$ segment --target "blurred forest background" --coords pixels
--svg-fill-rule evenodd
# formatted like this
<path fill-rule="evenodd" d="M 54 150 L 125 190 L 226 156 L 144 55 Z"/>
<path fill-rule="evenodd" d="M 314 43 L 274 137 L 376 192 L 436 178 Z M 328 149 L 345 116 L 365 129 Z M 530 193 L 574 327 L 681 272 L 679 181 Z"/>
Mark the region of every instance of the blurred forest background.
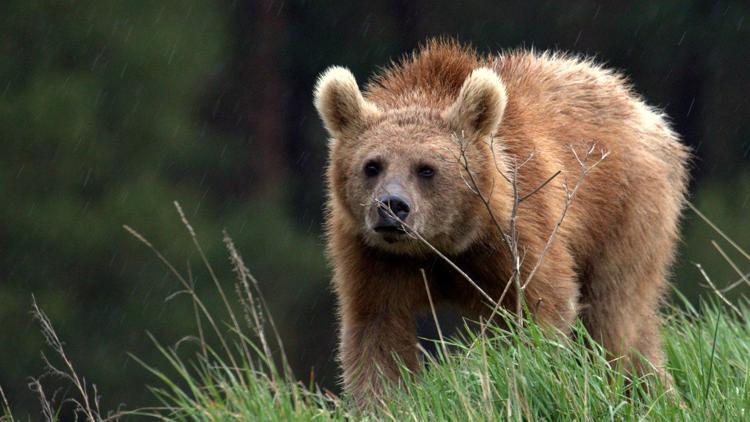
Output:
<path fill-rule="evenodd" d="M 326 138 L 312 105 L 311 92 L 317 75 L 332 63 L 350 67 L 362 83 L 375 69 L 409 51 L 430 36 L 452 35 L 485 51 L 522 46 L 590 54 L 627 74 L 650 103 L 666 109 L 678 131 L 695 151 L 692 191 L 694 203 L 743 246 L 750 241 L 750 1 L 707 1 L 559 2 L 547 1 L 373 1 L 369 2 L 226 0 L 75 0 L 3 0 L 0 4 L 0 382 L 18 414 L 38 416 L 38 403 L 27 387 L 28 377 L 42 374 L 43 337 L 29 313 L 32 293 L 53 321 L 80 373 L 99 387 L 103 408 L 154 404 L 146 385 L 156 383 L 127 353 L 159 366 L 161 361 L 146 332 L 168 345 L 195 331 L 193 309 L 186 295 L 166 300 L 179 286 L 147 249 L 121 228 L 124 223 L 142 232 L 181 270 L 191 267 L 199 290 L 214 298 L 208 277 L 171 202 L 180 201 L 211 261 L 230 290 L 233 280 L 220 234 L 225 227 L 259 281 L 280 329 L 296 376 L 307 382 L 311 377 L 336 392 L 335 315 L 321 235 Z M 726 285 L 739 278 L 710 244 L 715 235 L 688 210 L 684 226 L 685 237 L 673 283 L 692 301 L 699 299 L 701 278 L 693 263 L 701 263 L 717 284 Z M 735 289 L 734 298 L 748 290 Z"/>

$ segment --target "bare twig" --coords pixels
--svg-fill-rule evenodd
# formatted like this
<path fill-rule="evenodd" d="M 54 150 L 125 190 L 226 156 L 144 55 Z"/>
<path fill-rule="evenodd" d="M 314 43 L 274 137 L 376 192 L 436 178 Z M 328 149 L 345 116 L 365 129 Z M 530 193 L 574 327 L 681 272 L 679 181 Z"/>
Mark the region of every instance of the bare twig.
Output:
<path fill-rule="evenodd" d="M 716 232 L 722 237 L 731 245 L 741 254 L 748 260 L 750 261 L 750 254 L 743 249 L 720 229 L 716 225 L 694 206 L 691 202 L 687 202 L 688 207 L 692 210 L 705 222 Z"/>
<path fill-rule="evenodd" d="M 713 283 L 708 275 L 703 268 L 699 263 L 692 263 L 695 265 L 714 293 L 738 315 L 740 319 L 743 319 L 743 315 L 737 307 L 723 295 L 719 289 Z"/>
<path fill-rule="evenodd" d="M 499 166 L 494 146 L 494 138 L 490 144 L 494 166 L 504 179 L 512 185 L 514 202 L 511 213 L 510 232 L 508 236 L 493 211 L 491 201 L 495 186 L 495 178 L 493 177 L 491 189 L 488 195 L 483 194 L 470 168 L 468 157 L 466 153 L 468 146 L 462 132 L 461 136 L 454 134 L 453 138 L 459 149 L 459 154 L 455 156 L 457 162 L 461 167 L 459 174 L 472 192 L 477 195 L 484 206 L 493 224 L 504 241 L 508 249 L 513 267 L 510 279 L 498 300 L 494 302 L 493 311 L 490 320 L 494 316 L 508 291 L 512 281 L 516 288 L 517 293 L 516 307 L 519 323 L 522 318 L 521 311 L 523 298 L 520 283 L 519 272 L 521 261 L 518 256 L 518 234 L 515 228 L 516 216 L 519 203 L 517 184 L 517 174 L 518 166 L 514 165 L 511 170 L 513 174 L 510 179 Z M 534 155 L 533 151 L 522 164 L 524 165 L 529 162 Z M 464 172 L 469 176 L 468 182 L 463 176 Z"/>
<path fill-rule="evenodd" d="M 586 163 L 595 149 L 595 144 L 592 144 L 582 161 L 571 144 L 570 148 L 576 159 L 579 164 L 579 176 L 572 190 L 568 189 L 567 183 L 564 184 L 565 188 L 565 199 L 562 212 L 546 242 L 538 259 L 528 276 L 522 288 L 525 289 L 532 280 L 537 271 L 541 265 L 546 254 L 551 246 L 578 191 L 589 172 L 605 159 L 608 155 L 607 151 L 601 149 L 601 154 L 599 159 L 591 165 L 587 167 Z"/>
<path fill-rule="evenodd" d="M 492 318 L 496 313 L 498 307 L 509 290 L 511 283 L 516 289 L 516 312 L 519 322 L 522 322 L 523 293 L 542 264 L 543 260 L 551 246 L 572 202 L 586 175 L 602 161 L 606 158 L 608 152 L 602 149 L 600 158 L 592 164 L 588 164 L 589 159 L 596 149 L 596 144 L 592 142 L 582 159 L 572 145 L 568 146 L 579 166 L 579 176 L 572 190 L 564 182 L 565 198 L 562 212 L 537 259 L 524 282 L 521 284 L 521 269 L 523 260 L 519 251 L 519 234 L 517 226 L 520 204 L 544 188 L 563 171 L 559 170 L 525 195 L 520 195 L 518 184 L 518 171 L 531 162 L 535 155 L 534 150 L 519 164 L 516 160 L 509 170 L 512 176 L 507 176 L 499 164 L 495 149 L 494 138 L 490 141 L 489 146 L 492 152 L 493 161 L 496 171 L 511 185 L 512 197 L 512 204 L 509 220 L 509 230 L 507 234 L 494 212 L 491 200 L 494 189 L 494 177 L 489 194 L 485 195 L 480 188 L 471 170 L 467 153 L 468 144 L 462 135 L 454 134 L 455 143 L 458 147 L 458 154 L 453 154 L 462 171 L 458 171 L 464 182 L 469 188 L 482 202 L 498 232 L 505 243 L 511 260 L 511 275 L 500 297 L 496 302 L 492 314 Z"/>
<path fill-rule="evenodd" d="M 519 209 L 522 202 L 539 192 L 563 172 L 558 170 L 526 194 L 521 195 L 518 184 L 518 171 L 532 161 L 535 155 L 533 150 L 520 164 L 516 160 L 509 169 L 511 176 L 506 175 L 506 169 L 500 167 L 496 153 L 493 138 L 489 145 L 492 152 L 494 166 L 498 173 L 511 185 L 512 203 L 507 229 L 496 216 L 492 205 L 495 182 L 494 175 L 488 193 L 483 192 L 473 172 L 467 152 L 470 143 L 460 134 L 454 133 L 452 137 L 458 151 L 445 148 L 459 166 L 459 176 L 470 191 L 477 196 L 485 208 L 500 237 L 506 246 L 511 261 L 511 274 L 499 298 L 495 300 L 491 297 L 469 276 L 416 231 L 398 218 L 387 205 L 373 199 L 379 207 L 387 212 L 390 217 L 400 221 L 405 232 L 424 244 L 457 271 L 488 301 L 494 305 L 490 320 L 496 315 L 511 285 L 515 286 L 516 296 L 515 314 L 520 325 L 523 320 L 524 292 L 543 262 L 585 177 L 608 156 L 608 151 L 601 149 L 599 159 L 592 164 L 587 163 L 596 150 L 596 143 L 591 143 L 582 158 L 571 144 L 569 147 L 579 167 L 578 177 L 572 189 L 564 182 L 565 197 L 562 211 L 536 261 L 531 268 L 525 280 L 521 279 L 521 270 L 524 265 L 527 250 L 520 247 L 518 225 Z"/>
<path fill-rule="evenodd" d="M 724 293 L 730 291 L 740 285 L 746 282 L 745 280 L 750 278 L 750 273 L 744 273 L 746 274 L 742 274 L 741 278 L 738 279 L 722 289 L 721 291 Z"/>
<path fill-rule="evenodd" d="M 559 170 L 556 172 L 542 183 L 536 188 L 534 189 L 529 193 L 519 198 L 519 202 L 522 202 L 538 192 L 542 189 L 554 179 L 563 172 Z"/>
<path fill-rule="evenodd" d="M 421 267 L 420 270 L 424 284 L 430 307 L 433 318 L 438 334 L 439 340 L 443 351 L 443 355 L 446 359 L 448 356 L 448 352 L 443 334 L 437 316 L 436 311 L 430 290 L 425 270 Z"/>
<path fill-rule="evenodd" d="M 711 242 L 714 247 L 731 267 L 740 277 L 740 281 L 742 281 L 750 287 L 750 281 L 748 278 L 739 268 L 734 262 L 714 240 L 711 240 Z M 723 291 L 726 292 L 727 291 L 726 287 Z"/>
<path fill-rule="evenodd" d="M 453 138 L 459 149 L 459 155 L 453 155 L 460 167 L 459 174 L 472 192 L 478 196 L 488 212 L 493 224 L 500 234 L 503 239 L 507 239 L 505 231 L 492 210 L 490 199 L 494 190 L 494 178 L 493 181 L 492 189 L 486 196 L 482 193 L 477 181 L 474 177 L 474 173 L 470 167 L 467 152 L 468 144 L 462 134 L 460 136 L 454 133 Z M 494 148 L 492 148 L 493 158 L 497 171 L 502 175 L 504 179 L 510 183 L 512 182 L 499 167 L 495 158 Z M 467 180 L 464 175 L 464 171 L 469 179 Z"/>
<path fill-rule="evenodd" d="M 520 204 L 520 199 L 518 191 L 518 169 L 520 168 L 515 162 L 512 171 L 512 188 L 513 204 L 510 219 L 511 233 L 508 240 L 512 265 L 512 274 L 511 278 L 516 291 L 516 307 L 515 311 L 517 319 L 517 323 L 521 325 L 523 321 L 523 316 L 522 311 L 524 300 L 524 291 L 521 285 L 521 261 L 518 252 L 518 245 L 519 235 L 517 225 L 518 211 Z M 523 163 L 523 165 L 527 164 L 533 155 L 533 152 Z"/>
<path fill-rule="evenodd" d="M 417 239 L 423 243 L 461 275 L 466 280 L 488 301 L 495 306 L 496 303 L 476 282 L 450 259 L 441 252 L 415 230 L 404 222 L 392 211 L 388 205 L 379 200 L 375 200 L 377 206 L 385 211 L 390 217 L 399 221 L 407 234 Z"/>

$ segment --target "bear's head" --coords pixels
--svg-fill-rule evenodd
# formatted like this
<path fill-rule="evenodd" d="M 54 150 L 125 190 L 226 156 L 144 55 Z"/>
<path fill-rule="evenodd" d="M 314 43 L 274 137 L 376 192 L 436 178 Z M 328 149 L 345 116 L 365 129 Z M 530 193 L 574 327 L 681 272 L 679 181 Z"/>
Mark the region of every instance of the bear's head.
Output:
<path fill-rule="evenodd" d="M 322 74 L 315 89 L 315 105 L 330 136 L 328 179 L 332 205 L 330 211 L 341 215 L 332 216 L 342 228 L 356 234 L 368 245 L 388 252 L 400 254 L 423 254 L 430 250 L 425 241 L 444 252 L 456 254 L 465 250 L 482 235 L 481 230 L 488 215 L 480 200 L 477 189 L 487 195 L 494 185 L 498 162 L 493 151 L 492 138 L 501 121 L 507 100 L 504 86 L 497 74 L 489 68 L 478 68 L 469 74 L 458 93 L 441 107 L 418 105 L 394 108 L 380 107 L 363 96 L 351 71 L 341 67 L 332 67 Z"/>

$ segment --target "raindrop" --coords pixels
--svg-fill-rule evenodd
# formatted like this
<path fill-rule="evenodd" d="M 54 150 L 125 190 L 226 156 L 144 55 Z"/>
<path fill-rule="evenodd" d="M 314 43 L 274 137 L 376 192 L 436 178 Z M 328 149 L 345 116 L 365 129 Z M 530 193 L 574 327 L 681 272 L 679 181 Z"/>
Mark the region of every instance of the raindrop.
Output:
<path fill-rule="evenodd" d="M 83 184 L 83 187 L 86 187 L 90 178 L 90 177 L 92 170 L 90 167 L 87 171 Z"/>
<path fill-rule="evenodd" d="M 689 116 L 693 108 L 695 102 L 695 98 L 694 96 L 691 100 L 688 110 L 686 114 L 686 116 Z"/>

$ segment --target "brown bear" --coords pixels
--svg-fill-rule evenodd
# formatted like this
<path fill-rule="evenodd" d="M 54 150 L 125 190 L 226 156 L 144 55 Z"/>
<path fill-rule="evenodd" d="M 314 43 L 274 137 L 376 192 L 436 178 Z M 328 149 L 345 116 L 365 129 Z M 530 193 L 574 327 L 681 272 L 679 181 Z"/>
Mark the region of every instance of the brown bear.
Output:
<path fill-rule="evenodd" d="M 333 66 L 322 74 L 315 89 L 315 105 L 330 136 L 328 169 L 327 239 L 341 321 L 340 354 L 345 388 L 358 402 L 369 402 L 382 391 L 382 380 L 399 380 L 399 361 L 411 370 L 419 370 L 415 315 L 429 310 L 428 290 L 436 304 L 454 304 L 474 318 L 492 315 L 494 305 L 517 313 L 521 297 L 529 313 L 542 324 L 568 334 L 577 316 L 613 358 L 623 358 L 631 371 L 652 368 L 664 376 L 659 310 L 678 238 L 679 219 L 686 197 L 689 153 L 659 111 L 647 105 L 622 76 L 587 59 L 564 54 L 515 51 L 485 57 L 451 40 L 433 40 L 372 78 L 363 93 L 348 69 Z M 654 365 L 642 365 L 641 355 Z"/>

